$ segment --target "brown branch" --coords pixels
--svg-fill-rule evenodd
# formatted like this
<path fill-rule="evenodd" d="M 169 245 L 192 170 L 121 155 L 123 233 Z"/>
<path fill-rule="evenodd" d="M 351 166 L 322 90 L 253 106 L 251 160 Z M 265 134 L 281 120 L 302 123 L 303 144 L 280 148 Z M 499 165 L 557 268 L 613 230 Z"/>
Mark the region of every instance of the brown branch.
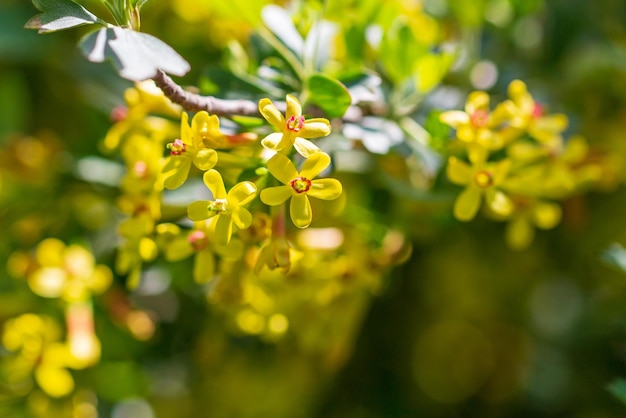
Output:
<path fill-rule="evenodd" d="M 203 96 L 186 91 L 161 70 L 157 70 L 157 72 L 153 79 L 156 84 L 172 102 L 181 105 L 184 109 L 194 112 L 203 110 L 215 115 L 222 116 L 261 116 L 256 102 L 249 100 L 242 99 L 232 100 L 220 99 L 210 96 Z M 286 107 L 284 103 L 276 103 L 277 107 L 282 110 Z"/>
<path fill-rule="evenodd" d="M 253 116 L 257 117 L 261 116 L 256 102 L 250 100 L 240 99 L 231 100 L 225 99 L 219 99 L 212 96 L 204 96 L 187 91 L 177 84 L 166 74 L 161 70 L 157 70 L 156 75 L 152 78 L 155 83 L 172 102 L 181 106 L 188 111 L 195 112 L 203 110 L 215 115 L 228 117 L 237 116 Z M 342 119 L 348 122 L 358 122 L 364 115 L 363 110 L 358 106 L 352 105 L 347 110 Z M 309 108 L 310 114 L 316 117 L 324 117 L 323 112 L 318 108 L 314 106 Z M 273 102 L 281 112 L 285 112 L 286 108 L 286 102 Z M 373 111 L 367 114 L 380 114 L 382 113 Z"/>

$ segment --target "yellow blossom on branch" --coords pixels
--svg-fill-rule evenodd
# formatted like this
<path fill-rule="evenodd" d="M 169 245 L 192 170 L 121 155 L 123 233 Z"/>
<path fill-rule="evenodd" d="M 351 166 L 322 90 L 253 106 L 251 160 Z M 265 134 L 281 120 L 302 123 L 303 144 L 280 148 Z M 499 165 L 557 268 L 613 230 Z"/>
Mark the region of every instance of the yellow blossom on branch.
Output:
<path fill-rule="evenodd" d="M 32 290 L 40 296 L 54 298 L 59 297 L 69 302 L 87 300 L 94 294 L 102 293 L 107 289 L 112 280 L 112 274 L 109 268 L 103 265 L 96 265 L 93 255 L 83 247 L 76 245 L 65 246 L 63 242 L 50 237 L 39 244 L 36 251 L 36 260 L 39 266 L 28 278 L 28 283 Z"/>
<path fill-rule="evenodd" d="M 307 139 L 323 137 L 329 135 L 331 131 L 330 122 L 324 118 L 320 118 L 306 119 L 302 114 L 302 108 L 298 99 L 291 95 L 286 95 L 286 101 L 287 105 L 286 112 L 284 116 L 279 110 L 270 100 L 266 98 L 259 101 L 259 111 L 263 116 L 278 132 L 272 133 L 265 137 L 261 142 L 264 147 L 270 150 L 278 152 L 283 151 L 288 152 L 293 146 L 299 154 L 306 158 L 321 150 Z"/>
<path fill-rule="evenodd" d="M 167 144 L 170 154 L 167 158 L 163 167 L 164 179 L 164 188 L 169 189 L 175 189 L 181 186 L 187 179 L 192 163 L 199 169 L 205 171 L 214 167 L 218 158 L 217 153 L 213 148 L 223 145 L 224 138 L 219 129 L 219 118 L 214 115 L 209 116 L 208 112 L 202 111 L 194 115 L 190 127 L 187 113 L 182 113 L 181 124 L 181 139 L 177 139 L 171 143 Z"/>
<path fill-rule="evenodd" d="M 453 156 L 449 157 L 447 168 L 447 176 L 455 184 L 466 186 L 454 203 L 454 216 L 460 221 L 469 221 L 473 219 L 480 208 L 483 197 L 489 209 L 498 215 L 505 216 L 511 213 L 513 205 L 510 199 L 500 188 L 508 173 L 510 166 L 510 160 L 505 159 L 498 162 L 487 162 L 485 155 L 470 154 L 471 165 Z"/>
<path fill-rule="evenodd" d="M 247 181 L 241 182 L 233 186 L 227 194 L 222 177 L 218 171 L 214 170 L 208 170 L 203 177 L 203 181 L 212 193 L 214 200 L 204 200 L 191 203 L 188 207 L 188 217 L 193 221 L 202 221 L 217 216 L 215 228 L 216 241 L 220 244 L 225 244 L 229 242 L 232 236 L 233 222 L 238 228 L 243 229 L 249 227 L 252 222 L 252 216 L 250 212 L 243 207 L 252 201 L 256 195 L 257 189 L 254 183 Z"/>
<path fill-rule="evenodd" d="M 511 117 L 508 123 L 509 127 L 522 133 L 526 132 L 539 142 L 547 144 L 555 142 L 560 142 L 562 132 L 568 127 L 568 119 L 566 115 L 562 114 L 558 114 L 546 115 L 542 106 L 536 102 L 530 93 L 528 92 L 526 84 L 520 80 L 513 80 L 508 87 L 509 101 L 503 103 L 504 106 L 511 111 Z"/>
<path fill-rule="evenodd" d="M 303 164 L 302 169 L 298 172 L 291 160 L 282 154 L 275 154 L 268 162 L 268 168 L 271 174 L 283 184 L 282 186 L 270 187 L 262 190 L 260 195 L 261 201 L 271 206 L 279 205 L 291 198 L 290 205 L 290 215 L 293 223 L 299 228 L 305 228 L 309 226 L 312 220 L 312 212 L 308 196 L 326 200 L 332 200 L 338 198 L 342 192 L 342 185 L 338 180 L 330 178 L 312 180 L 330 165 L 330 158 L 328 154 L 320 151 L 310 156 Z"/>
<path fill-rule="evenodd" d="M 440 114 L 440 121 L 456 129 L 456 137 L 465 143 L 472 144 L 476 144 L 489 150 L 496 150 L 501 148 L 504 144 L 504 140 L 496 130 L 509 116 L 506 107 L 499 106 L 491 113 L 489 109 L 489 97 L 487 93 L 480 91 L 475 91 L 469 95 L 466 102 L 464 111 L 456 110 L 450 110 Z"/>

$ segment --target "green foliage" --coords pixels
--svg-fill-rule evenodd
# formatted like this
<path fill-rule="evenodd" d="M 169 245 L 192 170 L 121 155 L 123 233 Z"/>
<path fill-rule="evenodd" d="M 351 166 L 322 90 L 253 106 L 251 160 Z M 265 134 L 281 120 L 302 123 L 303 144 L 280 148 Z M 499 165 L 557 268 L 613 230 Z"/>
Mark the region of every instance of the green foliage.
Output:
<path fill-rule="evenodd" d="M 104 22 L 80 5 L 71 0 L 33 0 L 33 4 L 44 13 L 31 18 L 24 26 L 29 29 L 37 29 L 39 33 L 47 33 L 83 25 L 97 23 L 104 24 Z"/>
<path fill-rule="evenodd" d="M 321 108 L 323 112 L 331 118 L 335 118 L 343 116 L 351 103 L 352 99 L 348 90 L 341 82 L 327 75 L 317 73 L 308 78 L 307 83 L 307 89 L 305 93 L 309 102 Z"/>
<path fill-rule="evenodd" d="M 158 69 L 179 76 L 186 74 L 190 68 L 188 62 L 166 44 L 153 36 L 130 29 L 118 27 L 102 28 L 85 36 L 80 43 L 80 48 L 89 61 L 100 63 L 107 59 L 111 61 L 121 77 L 134 81 L 141 81 L 154 77 Z"/>

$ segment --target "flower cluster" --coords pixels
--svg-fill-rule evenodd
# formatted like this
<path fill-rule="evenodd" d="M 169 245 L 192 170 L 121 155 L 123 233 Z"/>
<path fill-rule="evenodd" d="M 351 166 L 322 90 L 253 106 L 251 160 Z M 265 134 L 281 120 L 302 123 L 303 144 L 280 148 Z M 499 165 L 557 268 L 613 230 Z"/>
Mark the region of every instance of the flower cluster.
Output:
<path fill-rule="evenodd" d="M 489 105 L 490 99 L 486 92 L 478 91 L 469 94 L 464 111 L 452 110 L 441 113 L 440 120 L 455 129 L 456 135 L 452 146 L 455 151 L 448 159 L 446 172 L 450 182 L 465 187 L 454 202 L 453 214 L 460 221 L 471 221 L 483 206 L 486 215 L 495 219 L 507 221 L 506 240 L 512 248 L 523 249 L 533 241 L 535 228 L 548 229 L 555 227 L 561 221 L 562 213 L 559 201 L 593 184 L 601 176 L 601 166 L 589 159 L 586 141 L 580 135 L 565 139 L 563 134 L 569 124 L 565 114 L 547 114 L 544 107 L 533 98 L 523 81 L 515 80 L 508 87 L 509 98 L 491 109 Z"/>
<path fill-rule="evenodd" d="M 127 169 L 121 185 L 122 193 L 117 205 L 128 217 L 119 224 L 119 232 L 124 240 L 118 250 L 116 269 L 119 274 L 128 275 L 128 287 L 133 288 L 139 284 L 144 263 L 150 263 L 161 254 L 169 261 L 179 261 L 194 255 L 193 277 L 197 283 L 205 283 L 223 272 L 225 266 L 242 258 L 248 248 L 257 248 L 258 254 L 255 264 L 257 273 L 265 266 L 288 272 L 291 266 L 291 248 L 285 214 L 288 204 L 290 217 L 296 228 L 307 228 L 314 220 L 310 199 L 333 200 L 342 194 L 342 184 L 336 179 L 318 177 L 329 168 L 332 158 L 309 140 L 331 134 L 330 122 L 323 118 L 306 118 L 296 96 L 287 95 L 285 115 L 268 99 L 261 99 L 258 104 L 259 112 L 274 129 L 259 141 L 256 133 L 221 128 L 219 118 L 202 110 L 192 115 L 161 102 L 166 99 L 152 91 L 151 85 L 139 84 L 127 94 L 128 109 L 113 127 L 105 140 L 105 147 L 118 146 Z M 172 130 L 171 114 L 177 111 L 181 114 L 179 133 Z M 268 225 L 264 233 L 250 232 L 258 227 L 260 218 Z M 178 196 L 183 203 L 167 203 L 171 196 Z M 195 186 L 201 177 L 204 188 Z M 153 109 L 161 112 L 155 115 Z"/>

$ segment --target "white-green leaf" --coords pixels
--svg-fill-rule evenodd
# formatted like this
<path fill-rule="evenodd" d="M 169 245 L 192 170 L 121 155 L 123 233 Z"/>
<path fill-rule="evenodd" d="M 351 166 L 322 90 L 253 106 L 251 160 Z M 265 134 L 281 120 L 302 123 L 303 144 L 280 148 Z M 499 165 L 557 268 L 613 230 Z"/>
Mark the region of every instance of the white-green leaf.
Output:
<path fill-rule="evenodd" d="M 80 5 L 70 0 L 32 0 L 35 7 L 44 13 L 36 15 L 26 22 L 25 28 L 30 29 L 38 29 L 38 33 L 46 33 L 70 28 L 82 25 L 98 23 L 104 24 L 104 22 Z"/>
<path fill-rule="evenodd" d="M 167 44 L 153 36 L 126 28 L 113 27 L 111 28 L 104 28 L 86 35 L 80 43 L 81 50 L 88 60 L 94 62 L 101 62 L 107 59 L 111 60 L 121 77 L 134 81 L 142 81 L 154 77 L 158 69 L 177 76 L 181 76 L 187 73 L 190 68 L 189 63 Z"/>

